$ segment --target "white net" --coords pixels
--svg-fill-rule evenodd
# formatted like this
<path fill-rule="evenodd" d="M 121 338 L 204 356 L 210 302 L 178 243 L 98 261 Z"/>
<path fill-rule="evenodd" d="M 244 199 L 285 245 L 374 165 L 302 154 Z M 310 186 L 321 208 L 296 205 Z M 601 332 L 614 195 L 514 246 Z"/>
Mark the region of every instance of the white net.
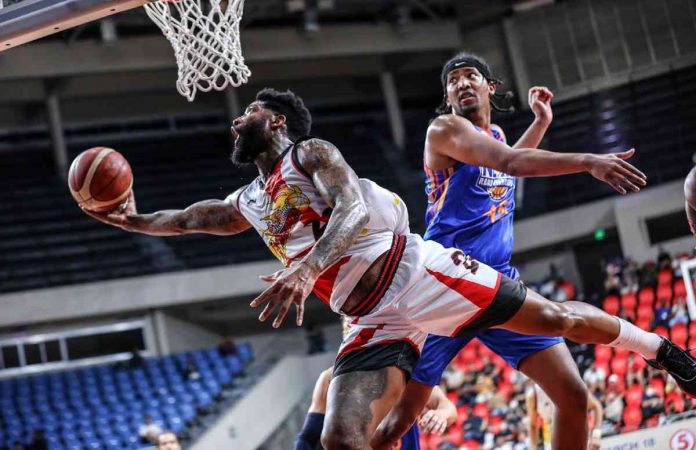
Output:
<path fill-rule="evenodd" d="M 243 11 L 244 0 L 168 0 L 145 4 L 146 13 L 160 28 L 173 47 L 178 67 L 177 90 L 191 102 L 198 91 L 224 90 L 229 85 L 236 87 L 247 82 L 251 72 L 245 64 L 241 49 L 239 29 Z"/>

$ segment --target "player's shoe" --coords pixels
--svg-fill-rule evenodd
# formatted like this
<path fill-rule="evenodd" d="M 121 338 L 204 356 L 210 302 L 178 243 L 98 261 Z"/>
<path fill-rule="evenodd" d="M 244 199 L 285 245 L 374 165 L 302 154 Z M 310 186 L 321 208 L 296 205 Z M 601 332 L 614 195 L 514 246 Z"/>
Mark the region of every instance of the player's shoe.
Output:
<path fill-rule="evenodd" d="M 667 339 L 663 337 L 655 360 L 646 360 L 651 366 L 669 373 L 674 379 L 684 393 L 692 398 L 696 398 L 696 359 L 687 351 L 677 346 Z"/>

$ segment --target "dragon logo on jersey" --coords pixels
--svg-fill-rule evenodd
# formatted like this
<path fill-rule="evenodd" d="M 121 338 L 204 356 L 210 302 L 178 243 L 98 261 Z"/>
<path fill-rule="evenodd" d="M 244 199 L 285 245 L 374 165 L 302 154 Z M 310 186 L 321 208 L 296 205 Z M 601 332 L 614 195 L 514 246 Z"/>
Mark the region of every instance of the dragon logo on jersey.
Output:
<path fill-rule="evenodd" d="M 476 184 L 487 192 L 492 200 L 497 202 L 502 200 L 507 197 L 514 187 L 515 178 L 503 172 L 484 167 L 479 167 L 480 174 L 477 180 Z"/>
<path fill-rule="evenodd" d="M 285 265 L 289 262 L 286 253 L 286 246 L 292 227 L 300 221 L 302 213 L 308 209 L 310 205 L 310 200 L 301 190 L 298 186 L 286 184 L 282 179 L 271 188 L 272 198 L 271 213 L 260 219 L 265 222 L 267 227 L 262 233 L 263 237 L 272 253 Z"/>

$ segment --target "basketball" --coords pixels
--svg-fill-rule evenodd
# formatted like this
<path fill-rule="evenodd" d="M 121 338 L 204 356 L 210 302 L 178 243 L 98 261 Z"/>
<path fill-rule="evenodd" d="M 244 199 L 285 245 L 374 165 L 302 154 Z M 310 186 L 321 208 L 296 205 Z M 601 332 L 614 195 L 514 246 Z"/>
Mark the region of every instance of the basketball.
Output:
<path fill-rule="evenodd" d="M 119 207 L 128 197 L 132 187 L 133 181 L 132 171 L 128 162 L 118 151 L 105 147 L 95 147 L 82 152 L 72 163 L 69 171 L 68 180 L 70 192 L 80 206 L 94 212 L 107 212 L 112 211 Z"/>

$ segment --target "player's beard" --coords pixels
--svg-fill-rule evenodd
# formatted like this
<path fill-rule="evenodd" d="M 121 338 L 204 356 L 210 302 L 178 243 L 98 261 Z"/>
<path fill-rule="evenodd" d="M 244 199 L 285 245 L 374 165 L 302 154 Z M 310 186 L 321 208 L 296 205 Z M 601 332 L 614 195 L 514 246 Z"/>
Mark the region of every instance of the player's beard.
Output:
<path fill-rule="evenodd" d="M 270 140 L 266 137 L 263 122 L 251 122 L 242 129 L 236 130 L 239 135 L 235 142 L 233 151 L 231 155 L 232 162 L 239 167 L 246 167 L 254 164 L 254 162 L 259 155 L 269 148 L 270 144 Z"/>

